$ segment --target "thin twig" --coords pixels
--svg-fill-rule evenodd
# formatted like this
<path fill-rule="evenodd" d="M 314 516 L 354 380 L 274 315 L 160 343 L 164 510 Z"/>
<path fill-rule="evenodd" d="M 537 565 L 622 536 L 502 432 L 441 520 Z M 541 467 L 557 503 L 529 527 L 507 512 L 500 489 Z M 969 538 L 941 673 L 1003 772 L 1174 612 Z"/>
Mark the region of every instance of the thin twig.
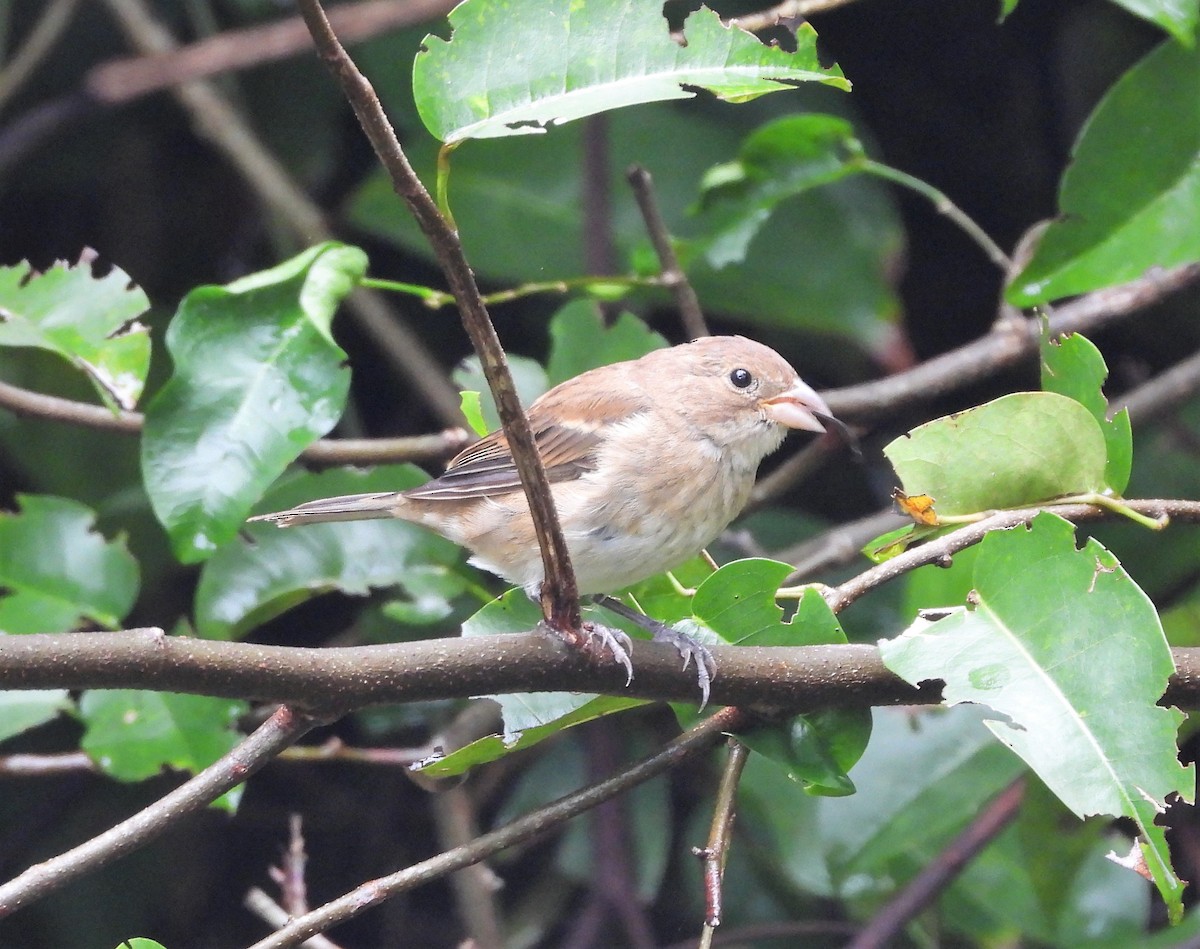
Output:
<path fill-rule="evenodd" d="M 197 812 L 259 770 L 281 751 L 319 723 L 317 719 L 287 706 L 280 706 L 262 725 L 216 762 L 132 817 L 73 849 L 29 868 L 0 888 L 0 918 L 56 891 L 77 878 L 107 865 L 144 845 L 178 824 L 184 817 Z"/>
<path fill-rule="evenodd" d="M 727 23 L 747 31 L 754 31 L 766 29 L 784 22 L 802 19 L 814 14 L 846 5 L 855 0 L 784 0 L 767 9 L 732 18 Z"/>
<path fill-rule="evenodd" d="M 796 484 L 804 480 L 823 465 L 831 456 L 841 451 L 843 443 L 836 435 L 827 433 L 796 452 L 755 484 L 745 511 L 751 512 L 784 493 Z"/>
<path fill-rule="evenodd" d="M 283 905 L 289 917 L 301 916 L 308 911 L 306 872 L 307 857 L 302 829 L 302 819 L 300 814 L 294 813 L 289 816 L 289 842 L 281 861 L 281 867 L 268 867 L 268 872 L 272 880 L 280 889 Z"/>
<path fill-rule="evenodd" d="M 561 798 L 461 847 L 365 884 L 288 925 L 255 945 L 252 949 L 285 949 L 299 944 L 303 939 L 354 917 L 389 898 L 482 860 L 518 843 L 534 838 L 609 799 L 677 766 L 692 756 L 711 747 L 724 732 L 735 731 L 746 725 L 747 717 L 736 709 L 724 709 L 694 726 L 653 754 L 608 779 Z"/>
<path fill-rule="evenodd" d="M 252 887 L 243 899 L 243 906 L 275 929 L 285 926 L 291 917 L 287 911 L 277 903 L 264 891 L 257 887 Z M 303 949 L 339 949 L 338 945 L 325 936 L 317 934 L 300 944 Z"/>
<path fill-rule="evenodd" d="M 393 462 L 431 460 L 454 454 L 471 441 L 473 437 L 461 428 L 452 428 L 441 432 L 418 436 L 372 439 L 321 439 L 307 447 L 299 457 L 305 461 L 318 466 L 379 464 Z M 121 410 L 115 413 L 106 407 L 34 392 L 0 381 L 0 407 L 19 415 L 125 434 L 139 434 L 144 426 L 144 416 L 138 412 Z"/>
<path fill-rule="evenodd" d="M 710 335 L 697 295 L 687 279 L 676 255 L 666 223 L 659 208 L 653 188 L 653 181 L 648 169 L 635 165 L 627 169 L 626 176 L 632 188 L 652 243 L 660 262 L 662 280 L 673 292 L 685 332 L 692 339 Z"/>
<path fill-rule="evenodd" d="M 983 849 L 1018 816 L 1025 789 L 1025 779 L 1022 775 L 995 797 L 982 812 L 881 910 L 871 920 L 848 945 L 847 949 L 885 949 L 893 944 L 907 923 L 934 900 Z"/>
<path fill-rule="evenodd" d="M 520 404 L 503 351 L 456 232 L 450 227 L 409 163 L 368 79 L 358 70 L 330 27 L 319 0 L 301 0 L 300 8 L 321 57 L 338 80 L 372 146 L 391 179 L 395 192 L 403 198 L 431 245 L 459 305 L 460 313 L 491 389 L 530 508 L 543 560 L 545 581 L 542 586 L 543 610 L 550 625 L 564 634 L 578 633 L 580 624 L 577 587 L 544 470 L 527 419 Z"/>
<path fill-rule="evenodd" d="M 723 914 L 722 883 L 729 850 L 731 845 L 736 813 L 737 789 L 749 755 L 749 748 L 734 736 L 727 739 L 728 756 L 718 789 L 707 843 L 704 848 L 696 849 L 696 855 L 702 859 L 706 911 L 705 916 L 705 927 L 711 930 L 721 925 Z"/>
<path fill-rule="evenodd" d="M 897 514 L 892 507 L 888 507 L 852 522 L 839 525 L 793 547 L 771 553 L 772 558 L 793 564 L 794 572 L 785 580 L 785 584 L 795 584 L 828 569 L 849 564 L 861 558 L 863 546 L 879 535 L 912 523 L 910 519 Z"/>
<path fill-rule="evenodd" d="M 862 162 L 859 166 L 863 171 L 919 193 L 932 203 L 936 211 L 952 221 L 987 255 L 990 260 L 1006 274 L 1012 270 L 1012 262 L 1009 257 L 976 222 L 952 201 L 946 194 L 927 182 L 890 166 L 869 159 Z"/>
<path fill-rule="evenodd" d="M 37 22 L 29 32 L 22 47 L 6 64 L 0 74 L 0 110 L 4 106 L 54 47 L 69 25 L 81 0 L 52 0 L 46 6 Z"/>
<path fill-rule="evenodd" d="M 173 88 L 173 95 L 187 111 L 198 134 L 212 142 L 223 153 L 262 201 L 282 218 L 301 241 L 308 242 L 326 240 L 332 236 L 323 211 L 265 147 L 246 120 L 211 83 L 193 80 Z M 356 320 L 441 420 L 452 427 L 461 423 L 458 394 L 440 369 L 436 358 L 378 294 L 359 289 L 347 297 L 347 307 Z M 178 44 L 146 6 L 145 0 L 104 0 L 133 44 L 145 54 L 168 54 L 178 50 Z"/>

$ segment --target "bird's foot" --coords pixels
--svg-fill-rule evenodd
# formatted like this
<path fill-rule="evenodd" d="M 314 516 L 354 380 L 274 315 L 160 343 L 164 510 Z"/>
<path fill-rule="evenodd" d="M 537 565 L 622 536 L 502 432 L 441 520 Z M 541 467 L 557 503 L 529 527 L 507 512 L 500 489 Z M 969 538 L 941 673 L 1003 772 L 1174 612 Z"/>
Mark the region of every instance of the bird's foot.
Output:
<path fill-rule="evenodd" d="M 627 675 L 627 686 L 632 682 L 633 668 L 630 656 L 631 641 L 628 635 L 621 630 L 589 621 L 582 622 L 577 630 L 562 631 L 544 620 L 540 624 L 545 630 L 556 634 L 570 646 L 592 655 L 602 657 L 608 652 L 617 664 L 623 667 Z"/>
<path fill-rule="evenodd" d="M 692 634 L 681 628 L 670 626 L 630 608 L 614 597 L 600 596 L 593 601 L 632 622 L 651 633 L 652 640 L 672 645 L 681 655 L 685 671 L 694 660 L 701 697 L 700 710 L 706 706 L 709 698 L 711 682 L 715 675 L 716 667 L 715 660 L 710 650 Z"/>
<path fill-rule="evenodd" d="M 633 665 L 630 657 L 631 641 L 628 635 L 621 630 L 585 620 L 582 624 L 582 630 L 587 639 L 588 648 L 597 650 L 602 654 L 606 651 L 610 653 L 614 661 L 623 666 L 627 675 L 626 687 L 633 681 Z"/>

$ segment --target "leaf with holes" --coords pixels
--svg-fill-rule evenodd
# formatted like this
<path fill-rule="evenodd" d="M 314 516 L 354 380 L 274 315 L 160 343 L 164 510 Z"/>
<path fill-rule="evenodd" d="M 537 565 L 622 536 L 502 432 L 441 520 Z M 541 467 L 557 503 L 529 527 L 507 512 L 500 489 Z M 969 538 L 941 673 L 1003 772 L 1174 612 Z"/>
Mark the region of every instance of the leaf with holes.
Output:
<path fill-rule="evenodd" d="M 932 496 L 939 515 L 944 517 L 1036 503 L 1064 495 L 1101 491 L 1105 485 L 1107 457 L 1104 435 L 1092 414 L 1076 400 L 1050 392 L 1015 393 L 966 411 L 931 421 L 892 441 L 883 450 L 900 478 L 906 494 Z"/>
<path fill-rule="evenodd" d="M 1163 830 L 1154 821 L 1169 795 L 1193 799 L 1194 771 L 1179 764 L 1175 738 L 1183 713 L 1156 705 L 1175 667 L 1155 608 L 1111 554 L 1093 539 L 1077 550 L 1071 524 L 1049 513 L 1038 515 L 1030 527 L 988 534 L 975 561 L 973 606 L 933 623 L 920 621 L 894 641 L 879 644 L 887 666 L 911 684 L 941 679 L 947 703 L 973 702 L 987 705 L 1006 717 L 986 723 L 996 736 L 1026 761 L 1066 805 L 1079 816 L 1102 814 L 1131 818 L 1138 826 L 1142 856 L 1174 918 L 1181 912 L 1182 883 L 1171 867 Z"/>
<path fill-rule="evenodd" d="M 660 4 L 623 0 L 598 5 L 573 0 L 530 0 L 517 4 L 483 0 L 465 0 L 450 13 L 451 39 L 428 35 L 414 65 L 413 84 L 417 108 L 429 132 L 447 144 L 475 139 L 544 132 L 547 127 L 606 111 L 643 103 L 692 97 L 700 87 L 727 101 L 744 101 L 805 82 L 817 82 L 848 90 L 849 84 L 836 66 L 825 68 L 818 62 L 816 34 L 807 22 L 797 30 L 795 53 L 766 45 L 740 29 L 724 26 L 715 12 L 704 8 L 691 14 L 684 24 L 686 45 L 672 38 Z"/>
<path fill-rule="evenodd" d="M 107 405 L 114 409 L 133 409 L 142 393 L 149 366 L 151 345 L 147 328 L 136 321 L 149 307 L 149 299 L 125 272 L 115 267 L 102 277 L 94 276 L 88 253 L 74 266 L 60 261 L 43 273 L 36 273 L 27 262 L 12 267 L 0 267 L 0 346 L 34 347 L 54 352 L 71 362 L 87 375 Z"/>
<path fill-rule="evenodd" d="M 74 500 L 44 496 L 19 495 L 20 513 L 0 513 L 0 633 L 50 633 L 71 631 L 88 622 L 115 629 L 131 608 L 139 587 L 139 566 L 126 547 L 123 537 L 110 542 L 94 531 L 95 513 Z"/>

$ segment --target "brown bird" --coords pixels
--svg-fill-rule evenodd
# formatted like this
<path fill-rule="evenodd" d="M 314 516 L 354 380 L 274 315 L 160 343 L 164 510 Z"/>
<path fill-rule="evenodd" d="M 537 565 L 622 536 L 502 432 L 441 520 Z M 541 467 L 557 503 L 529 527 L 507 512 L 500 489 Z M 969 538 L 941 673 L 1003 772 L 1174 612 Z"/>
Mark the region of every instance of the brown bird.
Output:
<path fill-rule="evenodd" d="M 582 373 L 547 391 L 528 408 L 528 417 L 546 473 L 581 594 L 610 594 L 680 564 L 714 540 L 747 504 L 761 459 L 778 448 L 789 428 L 823 433 L 827 422 L 841 428 L 820 396 L 773 349 L 741 337 L 709 337 Z M 504 432 L 496 431 L 459 453 L 440 477 L 408 491 L 352 495 L 308 502 L 286 511 L 254 517 L 284 526 L 331 521 L 393 517 L 423 525 L 473 552 L 471 562 L 521 587 L 536 600 L 543 580 L 543 565 L 528 506 Z M 707 649 L 682 633 L 652 621 L 653 638 L 672 642 L 688 662 L 695 657 L 705 698 L 712 661 Z M 594 630 L 632 676 L 624 633 Z"/>

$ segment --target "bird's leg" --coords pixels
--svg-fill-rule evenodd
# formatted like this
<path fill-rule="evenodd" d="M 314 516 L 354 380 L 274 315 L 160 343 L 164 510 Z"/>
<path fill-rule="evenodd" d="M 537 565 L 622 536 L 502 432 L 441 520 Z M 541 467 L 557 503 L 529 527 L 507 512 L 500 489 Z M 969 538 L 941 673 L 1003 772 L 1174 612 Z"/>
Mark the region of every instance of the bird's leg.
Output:
<path fill-rule="evenodd" d="M 540 593 L 541 603 L 545 617 L 544 625 L 573 647 L 602 654 L 607 651 L 617 663 L 623 667 L 627 674 L 627 685 L 632 682 L 633 668 L 630 656 L 631 642 L 627 634 L 622 631 L 591 622 L 582 622 L 577 602 L 567 603 L 553 595 L 543 582 Z"/>
<path fill-rule="evenodd" d="M 651 633 L 653 641 L 666 643 L 673 646 L 683 657 L 683 670 L 694 660 L 702 700 L 699 708 L 704 709 L 708 702 L 711 682 L 716 670 L 715 661 L 709 649 L 690 634 L 649 617 L 627 606 L 618 599 L 605 595 L 592 596 L 593 602 L 628 620 Z"/>

